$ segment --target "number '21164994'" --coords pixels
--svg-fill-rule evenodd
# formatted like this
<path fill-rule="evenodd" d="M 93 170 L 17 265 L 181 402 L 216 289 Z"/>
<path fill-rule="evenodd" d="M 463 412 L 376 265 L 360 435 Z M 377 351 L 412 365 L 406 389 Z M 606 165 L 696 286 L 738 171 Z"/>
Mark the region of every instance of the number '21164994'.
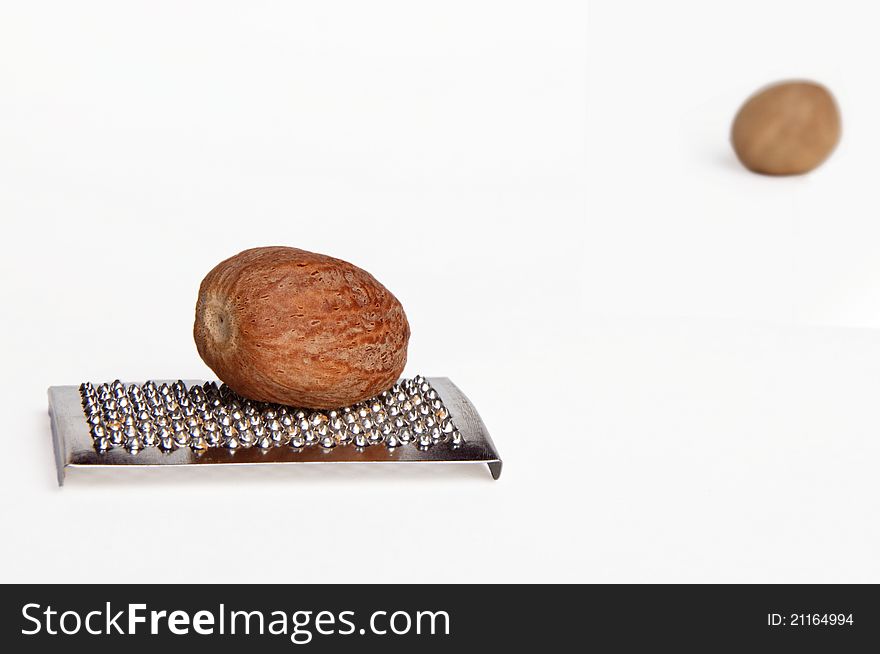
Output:
<path fill-rule="evenodd" d="M 853 626 L 853 615 L 844 613 L 793 613 L 789 614 L 771 613 L 767 613 L 767 622 L 768 626 Z"/>

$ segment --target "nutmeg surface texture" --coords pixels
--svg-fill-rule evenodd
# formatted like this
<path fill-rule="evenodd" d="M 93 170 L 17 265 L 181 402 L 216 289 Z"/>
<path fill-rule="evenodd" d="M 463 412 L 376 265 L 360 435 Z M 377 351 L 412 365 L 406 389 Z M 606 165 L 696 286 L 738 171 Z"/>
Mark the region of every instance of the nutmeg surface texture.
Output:
<path fill-rule="evenodd" d="M 837 146 L 841 133 L 841 121 L 838 106 L 832 94 L 822 85 L 809 81 L 790 81 L 774 84 L 761 90 L 749 98 L 738 111 L 732 126 L 731 139 L 735 153 L 744 166 L 754 172 L 770 175 L 794 175 L 809 172 L 825 161 Z"/>
<path fill-rule="evenodd" d="M 395 296 L 367 272 L 343 260 L 290 247 L 277 246 L 248 249 L 218 264 L 201 282 L 196 308 L 194 336 L 200 356 L 219 378 L 240 395 L 256 400 L 308 408 L 334 409 L 356 403 L 389 388 L 397 381 L 405 367 L 410 330 L 403 308 Z"/>

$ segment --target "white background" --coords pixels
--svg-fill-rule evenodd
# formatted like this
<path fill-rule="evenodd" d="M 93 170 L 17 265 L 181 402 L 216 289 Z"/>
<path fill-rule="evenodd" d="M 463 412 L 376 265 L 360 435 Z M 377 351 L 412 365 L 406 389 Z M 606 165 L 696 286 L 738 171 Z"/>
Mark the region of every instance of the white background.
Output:
<path fill-rule="evenodd" d="M 7 2 L 0 4 L 0 215 L 2 219 L 2 429 L 0 581 L 879 581 L 880 331 L 880 229 L 875 177 L 880 135 L 875 9 L 863 2 L 380 2 Z M 372 272 L 402 300 L 413 329 L 407 373 L 450 376 L 477 405 L 506 462 L 499 483 L 479 467 L 329 467 L 70 472 L 63 491 L 55 483 L 45 397 L 46 386 L 91 380 L 211 377 L 191 343 L 193 308 L 200 277 L 218 261 L 248 246 L 290 244 L 350 260 Z M 827 166 L 802 179 L 769 179 L 741 170 L 729 149 L 726 132 L 738 105 L 757 87 L 785 77 L 813 77 L 833 89 L 843 110 L 845 139 Z"/>

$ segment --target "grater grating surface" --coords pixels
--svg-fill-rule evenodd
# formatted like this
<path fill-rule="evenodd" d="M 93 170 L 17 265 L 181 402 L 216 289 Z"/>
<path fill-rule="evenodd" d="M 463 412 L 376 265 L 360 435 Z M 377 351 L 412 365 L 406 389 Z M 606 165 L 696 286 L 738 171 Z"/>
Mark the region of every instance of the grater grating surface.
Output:
<path fill-rule="evenodd" d="M 107 383 L 49 388 L 49 404 L 59 483 L 63 484 L 65 469 L 70 466 L 298 463 L 368 462 L 487 463 L 495 479 L 500 475 L 501 461 L 477 412 L 459 389 L 449 379 L 416 377 L 399 381 L 390 389 L 364 402 L 332 411 L 317 411 L 251 401 L 214 382 L 146 382 L 142 384 Z"/>

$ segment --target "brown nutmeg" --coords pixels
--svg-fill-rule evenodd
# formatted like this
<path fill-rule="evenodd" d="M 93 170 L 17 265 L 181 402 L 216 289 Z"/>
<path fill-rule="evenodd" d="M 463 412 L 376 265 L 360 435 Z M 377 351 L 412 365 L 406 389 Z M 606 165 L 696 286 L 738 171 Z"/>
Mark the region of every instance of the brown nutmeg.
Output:
<path fill-rule="evenodd" d="M 196 307 L 194 336 L 200 356 L 219 378 L 239 394 L 255 400 L 312 408 L 336 408 L 364 400 L 394 385 L 404 369 L 410 330 L 404 311 L 398 300 L 369 273 L 345 261 L 289 247 L 264 247 L 247 250 L 218 264 L 202 281 Z"/>
<path fill-rule="evenodd" d="M 834 98 L 826 88 L 816 83 L 805 81 L 789 81 L 775 84 L 763 89 L 748 99 L 736 115 L 732 128 L 732 144 L 738 158 L 746 167 L 754 172 L 771 175 L 790 175 L 806 173 L 820 165 L 832 152 L 840 139 L 841 123 L 839 112 Z"/>

